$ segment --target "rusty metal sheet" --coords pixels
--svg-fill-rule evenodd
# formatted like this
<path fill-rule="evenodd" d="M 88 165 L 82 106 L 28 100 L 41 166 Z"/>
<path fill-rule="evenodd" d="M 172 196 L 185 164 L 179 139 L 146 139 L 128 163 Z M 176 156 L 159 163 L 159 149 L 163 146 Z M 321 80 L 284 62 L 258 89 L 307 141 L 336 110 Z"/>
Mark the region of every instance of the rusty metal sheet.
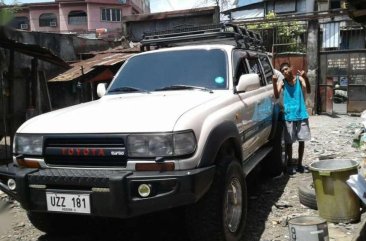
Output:
<path fill-rule="evenodd" d="M 211 6 L 207 7 L 197 8 L 183 10 L 179 10 L 173 11 L 163 12 L 144 14 L 137 14 L 125 16 L 122 17 L 122 21 L 125 22 L 144 21 L 148 21 L 164 19 L 169 18 L 186 17 L 191 16 L 208 14 L 212 14 L 217 10 L 217 6 Z"/>
<path fill-rule="evenodd" d="M 21 43 L 16 41 L 9 38 L 5 32 L 5 28 L 0 26 L 0 48 L 4 48 L 13 50 L 20 53 L 30 56 L 35 57 L 43 61 L 45 61 L 65 68 L 69 68 L 70 67 L 68 63 L 67 63 L 62 59 L 54 54 L 49 49 L 39 46 L 40 45 Z"/>
<path fill-rule="evenodd" d="M 106 67 L 110 67 L 123 62 L 127 60 L 127 59 L 132 56 L 137 52 L 130 51 L 120 52 L 112 51 L 106 52 L 98 53 L 93 57 L 89 59 L 78 62 L 71 64 L 72 68 L 48 81 L 50 82 L 69 81 L 75 80 L 79 78 L 83 75 L 91 74 L 94 71 L 96 76 L 100 72 L 105 70 L 97 68 L 102 66 Z"/>

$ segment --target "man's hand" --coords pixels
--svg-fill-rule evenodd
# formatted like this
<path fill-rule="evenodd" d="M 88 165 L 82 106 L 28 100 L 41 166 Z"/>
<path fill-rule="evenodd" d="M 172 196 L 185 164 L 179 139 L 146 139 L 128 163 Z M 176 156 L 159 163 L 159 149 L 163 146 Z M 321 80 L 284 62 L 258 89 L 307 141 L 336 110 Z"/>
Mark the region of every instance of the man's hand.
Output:
<path fill-rule="evenodd" d="M 306 87 L 306 91 L 309 95 L 311 93 L 311 89 L 308 77 L 305 71 L 303 70 L 300 71 L 300 70 L 297 71 L 298 73 L 303 79 L 305 83 L 305 86 L 304 84 L 302 85 Z"/>
<path fill-rule="evenodd" d="M 299 70 L 297 71 L 299 76 L 303 77 L 304 79 L 307 78 L 307 75 L 305 71 L 303 70 L 299 71 L 301 70 Z"/>
<path fill-rule="evenodd" d="M 282 86 L 280 86 L 276 83 L 278 83 L 278 79 L 279 79 L 278 75 L 274 74 L 272 77 L 272 82 L 274 93 L 274 95 L 276 99 L 279 98 L 280 93 L 282 88 Z"/>

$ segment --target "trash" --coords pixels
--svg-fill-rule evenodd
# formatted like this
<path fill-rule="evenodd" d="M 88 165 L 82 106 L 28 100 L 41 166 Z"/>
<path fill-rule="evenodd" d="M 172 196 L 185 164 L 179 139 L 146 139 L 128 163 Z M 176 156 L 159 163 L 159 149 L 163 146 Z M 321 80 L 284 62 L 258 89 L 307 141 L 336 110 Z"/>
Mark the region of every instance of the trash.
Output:
<path fill-rule="evenodd" d="M 304 216 L 302 217 L 297 217 L 289 220 L 289 232 L 291 241 L 329 241 L 329 234 L 326 220 L 319 217 L 313 216 Z"/>
<path fill-rule="evenodd" d="M 274 206 L 278 209 L 284 209 L 289 208 L 294 206 L 287 204 L 279 204 L 275 203 Z"/>
<path fill-rule="evenodd" d="M 347 181 L 346 181 L 353 191 L 360 199 L 365 205 L 366 203 L 366 182 L 365 178 L 362 175 L 358 174 L 354 174 L 356 175 L 351 175 Z"/>

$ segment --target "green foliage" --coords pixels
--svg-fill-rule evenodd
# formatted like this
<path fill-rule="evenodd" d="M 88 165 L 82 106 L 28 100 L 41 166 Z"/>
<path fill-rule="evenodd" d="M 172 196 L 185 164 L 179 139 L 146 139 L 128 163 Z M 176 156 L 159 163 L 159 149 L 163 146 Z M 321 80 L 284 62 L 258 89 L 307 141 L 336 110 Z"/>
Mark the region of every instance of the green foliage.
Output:
<path fill-rule="evenodd" d="M 276 21 L 277 15 L 272 11 L 267 14 L 265 18 L 271 21 L 256 24 L 256 23 L 247 25 L 247 28 L 254 31 L 262 30 L 266 30 L 273 29 L 276 33 L 277 38 L 279 38 L 283 44 L 288 44 L 288 51 L 304 51 L 303 46 L 299 45 L 299 40 L 301 35 L 302 35 L 307 31 L 303 24 L 298 21 L 293 21 L 289 22 L 281 20 Z"/>
<path fill-rule="evenodd" d="M 17 11 L 17 7 L 15 5 L 11 6 L 9 6 L 5 5 L 4 0 L 0 0 L 0 26 L 6 25 L 8 23 L 12 20 L 14 16 Z"/>

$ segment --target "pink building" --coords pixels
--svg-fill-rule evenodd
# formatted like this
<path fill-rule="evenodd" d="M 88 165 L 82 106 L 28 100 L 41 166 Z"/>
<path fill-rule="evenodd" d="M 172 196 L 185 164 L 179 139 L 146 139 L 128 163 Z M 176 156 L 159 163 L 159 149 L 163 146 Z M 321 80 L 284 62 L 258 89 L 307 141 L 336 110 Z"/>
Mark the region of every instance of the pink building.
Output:
<path fill-rule="evenodd" d="M 32 31 L 55 32 L 67 33 L 68 32 L 85 33 L 96 32 L 121 32 L 121 20 L 122 16 L 145 13 L 150 13 L 150 9 L 149 0 L 54 0 L 56 2 L 24 4 L 20 6 L 20 10 L 16 13 L 16 17 L 11 24 L 14 28 Z"/>

